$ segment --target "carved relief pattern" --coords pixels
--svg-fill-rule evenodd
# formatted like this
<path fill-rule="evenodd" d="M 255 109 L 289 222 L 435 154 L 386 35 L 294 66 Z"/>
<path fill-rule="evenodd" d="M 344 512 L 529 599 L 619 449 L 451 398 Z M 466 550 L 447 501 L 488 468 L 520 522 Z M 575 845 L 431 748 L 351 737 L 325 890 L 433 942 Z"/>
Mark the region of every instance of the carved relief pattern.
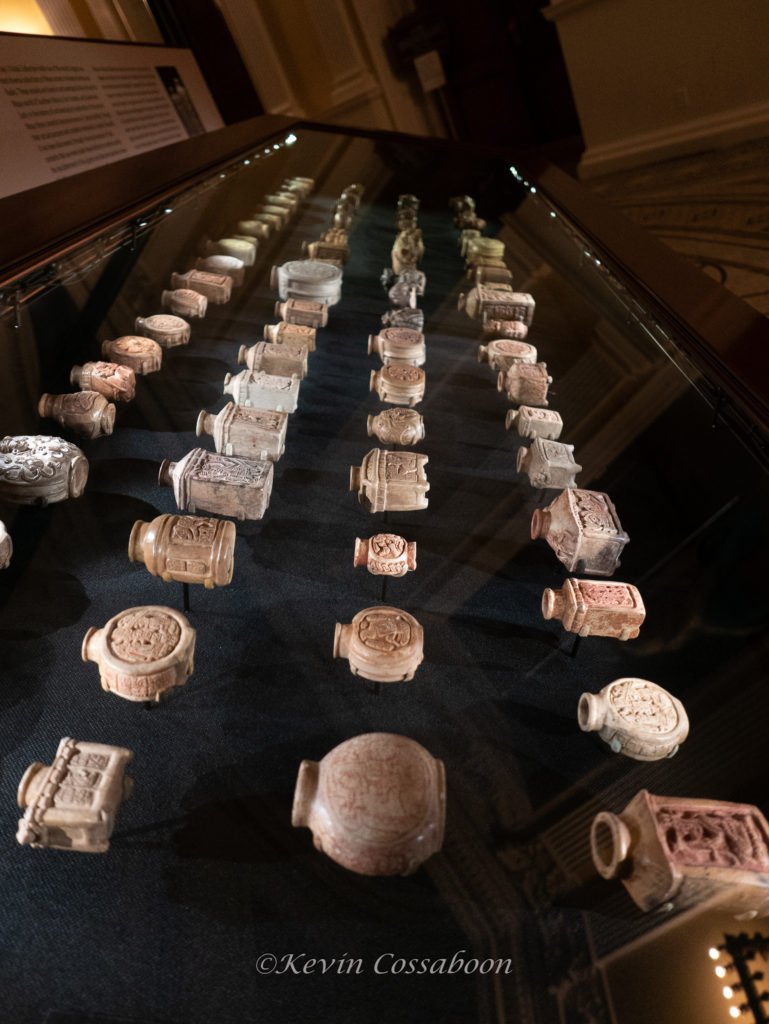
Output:
<path fill-rule="evenodd" d="M 670 696 L 658 687 L 653 687 L 644 681 L 636 679 L 627 679 L 611 687 L 609 698 L 610 704 L 617 714 L 630 723 L 647 732 L 663 734 L 670 732 L 678 725 L 679 718 Z"/>
<path fill-rule="evenodd" d="M 387 367 L 385 371 L 381 371 L 389 380 L 394 381 L 413 384 L 419 383 L 423 378 L 423 371 L 418 367 L 407 365 L 396 365 Z"/>
<path fill-rule="evenodd" d="M 559 444 L 544 440 L 542 444 L 542 451 L 546 460 L 553 462 L 569 461 L 568 456 L 568 452 L 564 446 Z"/>
<path fill-rule="evenodd" d="M 155 345 L 153 341 L 140 336 L 123 336 L 112 341 L 112 346 L 119 352 L 130 354 L 145 354 L 149 351 L 154 351 Z"/>
<path fill-rule="evenodd" d="M 145 664 L 154 662 L 168 656 L 178 645 L 181 635 L 181 629 L 176 619 L 169 615 L 157 612 L 135 611 L 120 617 L 113 628 L 109 640 L 114 653 L 124 661 L 133 664 Z"/>
<path fill-rule="evenodd" d="M 182 318 L 167 314 L 158 314 L 147 317 L 143 324 L 153 330 L 164 331 L 176 331 L 187 328 L 187 324 Z"/>
<path fill-rule="evenodd" d="M 658 831 L 673 863 L 683 866 L 722 867 L 765 872 L 769 871 L 769 842 L 757 820 L 749 813 L 721 810 L 690 810 L 662 805 L 657 810 Z"/>
<path fill-rule="evenodd" d="M 408 645 L 411 639 L 411 628 L 409 623 L 400 616 L 384 613 L 370 613 L 361 620 L 359 627 L 359 638 L 364 645 L 374 650 L 389 653 Z"/>
<path fill-rule="evenodd" d="M 588 603 L 604 606 L 619 607 L 634 607 L 633 596 L 626 586 L 621 584 L 614 586 L 607 583 L 596 583 L 579 581 L 579 592 Z"/>
<path fill-rule="evenodd" d="M 387 453 L 385 464 L 385 480 L 400 482 L 418 482 L 418 463 L 415 453 L 394 453 Z"/>
<path fill-rule="evenodd" d="M 66 396 L 67 398 L 67 404 L 70 408 L 67 411 L 72 413 L 79 412 L 85 413 L 90 411 L 97 402 L 101 399 L 103 400 L 103 396 L 95 392 L 77 392 Z"/>
<path fill-rule="evenodd" d="M 293 378 L 268 374 L 262 371 L 251 372 L 248 378 L 248 383 L 267 391 L 291 391 L 295 383 Z"/>
<path fill-rule="evenodd" d="M 279 430 L 282 422 L 280 415 L 278 413 L 266 410 L 256 410 L 241 406 L 235 405 L 233 402 L 234 410 L 231 418 L 231 422 L 241 421 L 246 422 L 250 425 L 256 424 L 266 430 L 271 431 Z"/>
<path fill-rule="evenodd" d="M 85 807 L 93 804 L 97 795 L 94 789 L 67 786 L 63 784 L 57 791 L 53 798 L 53 804 L 57 807 Z"/>
<path fill-rule="evenodd" d="M 173 524 L 171 534 L 171 542 L 181 544 L 210 546 L 213 542 L 217 526 L 217 520 L 201 518 L 181 517 Z"/>
<path fill-rule="evenodd" d="M 424 824 L 428 808 L 430 789 L 430 768 L 423 758 L 405 757 L 403 750 L 393 749 L 392 742 L 382 742 L 378 737 L 364 736 L 358 742 L 348 741 L 324 773 L 324 786 L 330 816 L 338 821 L 349 839 L 372 842 L 379 846 L 398 841 Z"/>
<path fill-rule="evenodd" d="M 31 482 L 55 476 L 61 467 L 81 453 L 75 445 L 57 438 L 44 435 L 19 435 L 6 437 L 0 441 L 0 479 L 11 482 L 16 481 Z"/>
<path fill-rule="evenodd" d="M 369 546 L 371 551 L 377 558 L 391 560 L 395 560 L 400 558 L 406 550 L 406 542 L 404 538 L 396 534 L 385 533 L 372 536 L 369 541 Z"/>
<path fill-rule="evenodd" d="M 100 754 L 86 753 L 79 751 L 71 757 L 69 764 L 73 766 L 96 769 L 101 772 L 109 765 L 109 756 Z"/>
<path fill-rule="evenodd" d="M 289 278 L 310 279 L 325 282 L 333 282 L 341 278 L 338 269 L 327 264 L 307 260 L 309 261 L 291 261 L 283 265 L 281 269 Z"/>
<path fill-rule="evenodd" d="M 579 490 L 575 490 L 571 492 L 574 496 L 578 520 L 584 528 L 594 531 L 616 535 L 618 531 L 615 526 L 605 498 L 601 493 Z"/>
<path fill-rule="evenodd" d="M 256 460 L 239 459 L 205 452 L 205 456 L 192 471 L 191 475 L 195 480 L 218 483 L 257 485 L 261 483 L 267 471 L 267 464 Z"/>

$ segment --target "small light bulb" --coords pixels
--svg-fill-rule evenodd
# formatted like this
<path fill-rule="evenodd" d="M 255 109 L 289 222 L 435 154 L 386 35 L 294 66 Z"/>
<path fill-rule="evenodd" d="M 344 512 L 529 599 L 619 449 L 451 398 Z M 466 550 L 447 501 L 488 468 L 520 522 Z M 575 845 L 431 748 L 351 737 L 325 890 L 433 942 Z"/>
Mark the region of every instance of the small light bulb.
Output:
<path fill-rule="evenodd" d="M 552 218 L 556 218 L 556 216 L 557 216 L 555 211 L 550 211 L 550 217 Z"/>
<path fill-rule="evenodd" d="M 717 977 L 722 978 L 726 977 L 726 970 L 724 966 L 719 965 L 715 967 L 715 973 Z"/>
<path fill-rule="evenodd" d="M 731 999 L 734 995 L 733 990 L 729 985 L 723 987 L 722 992 L 723 996 L 727 999 Z"/>
<path fill-rule="evenodd" d="M 170 214 L 173 212 L 172 208 L 168 207 L 167 206 L 164 210 L 165 215 L 166 214 Z"/>
<path fill-rule="evenodd" d="M 737 1006 L 731 1006 L 729 1012 L 732 1018 L 736 1018 L 739 1017 L 741 1012 Z"/>
<path fill-rule="evenodd" d="M 243 163 L 247 166 L 250 165 L 250 159 L 244 159 Z"/>
<path fill-rule="evenodd" d="M 531 193 L 536 193 L 537 190 L 536 187 L 532 186 L 529 189 Z"/>
<path fill-rule="evenodd" d="M 719 950 L 714 947 L 712 947 L 708 950 L 708 954 L 712 960 L 717 960 L 720 958 L 720 954 Z"/>
<path fill-rule="evenodd" d="M 285 139 L 285 145 L 293 145 L 297 140 L 298 142 L 298 138 L 295 134 L 291 133 Z"/>

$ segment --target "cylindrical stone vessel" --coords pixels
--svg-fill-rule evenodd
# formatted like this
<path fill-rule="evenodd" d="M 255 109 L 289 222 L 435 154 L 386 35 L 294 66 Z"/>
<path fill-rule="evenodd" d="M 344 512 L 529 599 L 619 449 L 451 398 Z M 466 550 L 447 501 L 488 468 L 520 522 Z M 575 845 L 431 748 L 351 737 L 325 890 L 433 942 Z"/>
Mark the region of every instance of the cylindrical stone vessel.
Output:
<path fill-rule="evenodd" d="M 369 538 L 356 538 L 354 550 L 354 567 L 365 566 L 371 574 L 393 577 L 401 577 L 416 569 L 416 542 L 406 540 L 400 535 L 389 533 L 378 533 Z"/>
<path fill-rule="evenodd" d="M 504 372 L 513 365 L 520 363 L 526 363 L 533 364 L 537 362 L 537 351 L 535 347 L 525 342 L 507 338 L 496 338 L 491 340 L 486 344 L 481 344 L 478 348 L 477 358 L 479 363 L 487 362 L 492 370 Z"/>
<path fill-rule="evenodd" d="M 415 366 L 422 366 L 426 359 L 426 349 L 424 333 L 406 328 L 389 327 L 382 330 L 377 334 L 369 335 L 368 348 L 368 354 L 377 353 L 385 365 L 393 363 L 403 363 Z"/>
<path fill-rule="evenodd" d="M 102 341 L 102 354 L 107 360 L 120 363 L 133 369 L 135 374 L 144 375 L 157 371 L 161 368 L 162 360 L 162 349 L 158 343 L 149 337 L 135 336 L 121 336 L 120 338 Z"/>
<path fill-rule="evenodd" d="M 411 680 L 423 659 L 423 629 L 416 619 L 405 611 L 389 606 L 374 606 L 363 610 L 356 614 L 350 624 L 337 623 L 335 628 L 333 657 L 348 659 L 351 673 L 375 682 L 386 683 Z"/>
<path fill-rule="evenodd" d="M 110 435 L 114 428 L 116 409 L 103 395 L 95 391 L 81 391 L 79 392 L 59 395 L 43 394 L 38 401 L 38 412 L 40 416 L 54 419 L 64 427 L 92 439 L 104 435 Z"/>
<path fill-rule="evenodd" d="M 236 533 L 235 523 L 225 520 L 173 514 L 158 516 L 150 522 L 136 521 L 130 535 L 128 547 L 129 560 L 143 563 L 152 575 L 160 576 L 166 582 L 173 581 L 202 584 L 208 589 L 229 584 L 233 576 Z"/>
<path fill-rule="evenodd" d="M 383 402 L 412 407 L 422 401 L 424 397 L 426 378 L 425 371 L 416 366 L 402 363 L 396 363 L 385 366 L 379 371 L 371 371 L 370 378 L 370 391 L 375 391 Z"/>
<path fill-rule="evenodd" d="M 505 424 L 507 430 L 515 428 L 520 437 L 525 438 L 541 437 L 545 439 L 557 439 L 561 434 L 563 427 L 563 422 L 559 413 L 553 410 L 520 405 L 518 409 L 509 409 L 506 415 Z"/>
<path fill-rule="evenodd" d="M 135 330 L 145 336 L 151 338 L 164 348 L 169 348 L 188 344 L 191 333 L 191 328 L 188 322 L 181 317 L 171 314 L 155 314 L 148 317 L 137 317 L 135 321 Z"/>
<path fill-rule="evenodd" d="M 208 301 L 205 295 L 188 288 L 177 288 L 172 290 L 162 290 L 161 295 L 161 304 L 163 308 L 169 310 L 173 314 L 186 318 L 203 318 L 206 313 Z"/>

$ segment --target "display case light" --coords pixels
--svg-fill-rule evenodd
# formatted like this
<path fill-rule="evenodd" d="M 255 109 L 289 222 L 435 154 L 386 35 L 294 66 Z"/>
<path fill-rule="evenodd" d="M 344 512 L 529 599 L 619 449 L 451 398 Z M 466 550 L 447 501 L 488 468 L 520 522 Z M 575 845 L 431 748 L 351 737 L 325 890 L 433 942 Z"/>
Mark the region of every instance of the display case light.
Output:
<path fill-rule="evenodd" d="M 721 965 L 717 965 L 714 970 L 717 977 L 722 978 L 726 977 L 726 968 Z"/>
<path fill-rule="evenodd" d="M 273 150 L 277 150 L 280 148 L 280 144 L 276 143 L 272 146 Z"/>
<path fill-rule="evenodd" d="M 730 999 L 733 997 L 734 993 L 733 988 L 727 985 L 722 988 L 722 993 L 725 999 Z"/>
<path fill-rule="evenodd" d="M 552 210 L 550 212 L 550 217 L 552 218 L 556 218 L 557 216 L 556 212 Z"/>
<path fill-rule="evenodd" d="M 164 213 L 166 214 L 170 214 L 174 211 L 172 207 L 165 207 L 164 209 Z"/>
<path fill-rule="evenodd" d="M 530 186 L 529 190 L 530 192 L 535 194 L 537 191 L 536 187 L 532 186 Z"/>
<path fill-rule="evenodd" d="M 730 1016 L 735 1019 L 741 1015 L 741 1010 L 736 1006 L 731 1006 L 729 1010 Z"/>
<path fill-rule="evenodd" d="M 708 951 L 709 957 L 714 960 L 718 960 L 720 957 L 720 951 L 714 947 L 710 947 Z M 589 255 L 586 252 L 585 255 Z"/>
<path fill-rule="evenodd" d="M 243 162 L 246 166 L 250 165 L 251 162 L 250 159 L 246 158 Z"/>
<path fill-rule="evenodd" d="M 298 141 L 298 137 L 294 133 L 290 133 L 285 140 L 285 144 L 288 146 L 292 145 Z"/>

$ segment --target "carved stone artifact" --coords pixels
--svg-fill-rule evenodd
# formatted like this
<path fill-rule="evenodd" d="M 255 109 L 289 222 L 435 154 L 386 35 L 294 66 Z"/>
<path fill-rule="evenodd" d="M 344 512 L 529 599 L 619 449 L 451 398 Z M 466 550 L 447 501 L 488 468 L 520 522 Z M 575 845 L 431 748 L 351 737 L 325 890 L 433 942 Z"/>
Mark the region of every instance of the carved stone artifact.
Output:
<path fill-rule="evenodd" d="M 742 919 L 769 915 L 769 825 L 760 810 L 752 805 L 705 799 L 655 796 L 642 788 L 619 815 L 601 811 L 592 821 L 590 837 L 592 858 L 597 871 L 604 878 L 620 878 L 632 899 L 643 911 L 662 910 L 681 910 L 707 902 Z"/>
<path fill-rule="evenodd" d="M 226 274 L 194 269 L 182 274 L 178 273 L 171 273 L 171 289 L 184 290 L 190 289 L 206 297 L 208 301 L 214 304 L 224 304 L 230 300 L 232 289 L 232 279 Z"/>
<path fill-rule="evenodd" d="M 342 242 L 336 242 L 320 240 L 309 243 L 305 241 L 302 245 L 302 251 L 307 254 L 308 258 L 312 260 L 329 260 L 339 264 L 340 266 L 348 262 L 350 251 L 349 246 L 346 241 Z"/>
<path fill-rule="evenodd" d="M 257 244 L 256 237 L 250 241 L 244 238 L 235 238 L 231 237 L 206 242 L 203 247 L 203 255 L 207 256 L 220 255 L 232 256 L 242 261 L 245 266 L 253 266 L 256 260 Z M 250 231 L 244 234 L 251 235 Z"/>
<path fill-rule="evenodd" d="M 0 520 L 0 570 L 7 568 L 11 561 L 13 550 L 12 540 L 4 523 Z"/>
<path fill-rule="evenodd" d="M 420 200 L 415 194 L 400 194 L 397 201 L 397 209 L 400 211 L 405 209 L 418 210 L 420 205 Z"/>
<path fill-rule="evenodd" d="M 622 528 L 612 501 L 606 493 L 574 488 L 562 491 L 546 508 L 534 510 L 531 523 L 531 537 L 545 539 L 569 572 L 585 572 L 596 575 L 610 576 L 618 566 L 621 553 L 629 538 Z"/>
<path fill-rule="evenodd" d="M 233 576 L 236 529 L 232 521 L 183 515 L 166 514 L 158 516 L 150 522 L 136 521 L 131 532 L 128 545 L 129 561 L 143 563 L 152 575 L 160 576 L 165 582 L 201 583 L 208 589 L 229 584 Z"/>
<path fill-rule="evenodd" d="M 282 230 L 288 221 L 289 217 L 289 212 L 285 207 L 267 203 L 258 204 L 252 219 L 259 219 L 260 215 L 265 216 L 269 216 L 271 223 L 275 226 L 277 230 Z"/>
<path fill-rule="evenodd" d="M 486 340 L 498 338 L 507 338 L 515 340 L 521 340 L 525 339 L 528 333 L 528 326 L 520 321 L 516 320 L 505 320 L 492 318 L 486 320 L 482 325 L 482 338 Z"/>
<path fill-rule="evenodd" d="M 423 629 L 414 617 L 402 610 L 389 606 L 374 606 L 358 612 L 350 624 L 337 623 L 335 629 L 333 657 L 348 659 L 351 673 L 373 681 L 386 683 L 411 680 L 423 659 Z"/>
<path fill-rule="evenodd" d="M 396 274 L 396 272 L 390 268 L 385 268 L 380 277 L 384 290 L 388 293 L 395 285 L 403 284 L 414 290 L 416 296 L 424 296 L 426 288 L 426 276 L 424 272 L 413 268 L 408 269 Z"/>
<path fill-rule="evenodd" d="M 499 320 L 520 320 L 529 327 L 533 319 L 535 304 L 533 297 L 529 294 L 488 287 L 483 285 L 477 285 L 466 294 L 461 293 L 458 298 L 458 310 L 464 309 L 471 318 L 483 321 L 492 319 Z"/>
<path fill-rule="evenodd" d="M 260 370 L 273 375 L 295 377 L 302 379 L 307 375 L 308 357 L 308 348 L 303 345 L 279 344 L 262 341 L 248 348 L 244 345 L 240 346 L 238 357 L 238 364 L 245 364 L 250 370 Z"/>
<path fill-rule="evenodd" d="M 397 274 L 408 269 L 416 269 L 417 265 L 424 256 L 424 247 L 421 230 L 417 228 L 400 231 L 397 236 L 391 252 L 391 260 L 393 269 Z"/>
<path fill-rule="evenodd" d="M 92 439 L 104 435 L 110 435 L 113 431 L 116 411 L 115 405 L 109 402 L 105 396 L 95 391 L 81 391 L 74 393 L 58 395 L 44 394 L 39 399 L 38 410 L 39 416 L 53 418 L 63 426 Z"/>
<path fill-rule="evenodd" d="M 70 373 L 70 383 L 84 391 L 96 391 L 105 396 L 108 400 L 126 402 L 132 400 L 135 396 L 135 373 L 130 367 L 115 363 L 96 361 L 73 367 Z"/>
<path fill-rule="evenodd" d="M 412 446 L 425 437 L 425 433 L 423 417 L 413 409 L 401 407 L 395 407 L 367 417 L 367 430 L 368 436 L 376 436 L 378 440 L 384 444 L 393 444 L 405 446 Z"/>
<path fill-rule="evenodd" d="M 159 370 L 162 363 L 162 347 L 150 337 L 135 336 L 122 336 L 113 340 L 106 340 L 102 342 L 102 354 L 107 360 L 121 363 L 131 368 L 135 374 L 145 375 Z"/>
<path fill-rule="evenodd" d="M 342 272 L 339 268 L 316 260 L 294 260 L 272 268 L 270 283 L 272 288 L 277 288 L 280 300 L 284 301 L 290 298 L 324 302 L 330 306 L 335 304 L 341 299 Z"/>
<path fill-rule="evenodd" d="M 301 761 L 292 807 L 292 825 L 311 828 L 315 847 L 343 867 L 365 876 L 409 875 L 442 846 L 444 832 L 446 795 L 444 764 L 414 740 L 394 734 L 372 733 L 357 736 L 335 747 L 318 763 L 308 760 Z"/>
<path fill-rule="evenodd" d="M 283 412 L 250 408 L 230 402 L 217 414 L 200 411 L 196 426 L 197 437 L 207 433 L 213 436 L 217 452 L 227 455 L 276 461 L 281 457 L 285 449 L 288 414 Z"/>
<path fill-rule="evenodd" d="M 368 348 L 368 354 L 377 353 L 385 365 L 393 363 L 404 363 L 422 367 L 426 359 L 426 348 L 424 335 L 420 332 L 401 327 L 390 327 L 382 330 L 376 335 L 369 335 Z"/>
<path fill-rule="evenodd" d="M 422 332 L 424 325 L 424 314 L 423 310 L 416 308 L 408 308 L 392 309 L 380 317 L 383 325 L 394 328 L 404 328 L 419 332 Z"/>
<path fill-rule="evenodd" d="M 280 317 L 289 324 L 302 325 L 314 328 L 325 327 L 328 322 L 328 303 L 303 299 L 291 298 L 284 302 L 275 302 L 274 315 Z"/>
<path fill-rule="evenodd" d="M 164 693 L 185 683 L 193 671 L 195 631 L 184 616 L 171 607 L 148 605 L 126 609 L 114 616 L 101 628 L 90 627 L 82 641 L 82 660 L 98 663 L 102 688 L 131 701 L 159 701 Z"/>
<path fill-rule="evenodd" d="M 253 244 L 258 244 L 258 241 L 266 239 L 269 237 L 273 229 L 280 227 L 280 218 L 273 217 L 265 214 L 261 214 L 248 219 L 237 222 L 236 228 L 240 236 L 244 236 L 253 240 Z"/>
<path fill-rule="evenodd" d="M 235 375 L 227 374 L 224 379 L 223 393 L 232 395 L 236 403 L 249 407 L 292 413 L 297 409 L 300 380 L 294 377 L 279 376 L 259 371 L 244 370 Z"/>
<path fill-rule="evenodd" d="M 26 770 L 19 784 L 16 802 L 25 812 L 19 822 L 16 836 L 18 843 L 36 848 L 50 848 L 102 854 L 108 849 L 117 811 L 122 801 L 131 794 L 133 783 L 125 774 L 125 767 L 133 756 L 133 752 L 125 748 L 105 744 L 79 741 L 66 737 L 60 741 L 53 763 L 49 766 L 34 761 Z"/>
<path fill-rule="evenodd" d="M 469 241 L 467 247 L 467 263 L 471 262 L 475 257 L 496 259 L 501 261 L 504 260 L 505 250 L 505 245 L 503 241 L 485 236 L 477 236 Z"/>
<path fill-rule="evenodd" d="M 174 314 L 188 318 L 203 318 L 206 313 L 208 300 L 202 293 L 186 288 L 179 288 L 172 290 L 162 290 L 161 295 L 161 304 L 164 309 L 168 309 Z"/>
<path fill-rule="evenodd" d="M 537 362 L 532 364 L 526 363 L 515 363 L 499 373 L 497 383 L 497 390 L 505 392 L 509 400 L 521 404 L 533 406 L 548 406 L 548 401 L 547 397 L 549 385 L 552 381 L 552 377 L 548 374 L 546 362 Z"/>
<path fill-rule="evenodd" d="M 481 344 L 478 348 L 477 358 L 479 363 L 487 362 L 493 370 L 503 371 L 518 363 L 528 363 L 533 364 L 537 362 L 537 350 L 534 346 L 522 341 L 505 338 L 492 339 L 487 345 Z"/>
<path fill-rule="evenodd" d="M 611 637 L 624 641 L 636 638 L 645 619 L 645 607 L 640 593 L 636 587 L 627 583 L 611 581 L 591 581 L 568 578 L 559 590 L 545 589 L 542 596 L 542 614 L 545 619 L 559 618 L 566 630 L 582 636 L 600 636 Z"/>
<path fill-rule="evenodd" d="M 352 466 L 350 472 L 350 491 L 358 491 L 358 499 L 370 512 L 419 510 L 428 507 L 427 492 L 429 488 L 425 470 L 428 457 L 422 454 L 409 452 L 393 452 L 381 449 L 372 449 L 364 458 L 360 467 Z"/>
<path fill-rule="evenodd" d="M 474 264 L 471 268 L 472 277 L 477 285 L 490 285 L 497 288 L 501 285 L 505 285 L 512 286 L 513 278 L 512 272 L 505 266 L 481 265 Z"/>
<path fill-rule="evenodd" d="M 283 192 L 277 192 L 265 195 L 264 200 L 265 204 L 284 208 L 290 213 L 294 213 L 298 206 L 298 202 L 297 198 L 289 193 Z"/>
<path fill-rule="evenodd" d="M 175 499 L 179 510 L 193 512 L 200 510 L 239 519 L 261 519 L 267 510 L 273 483 L 273 462 L 265 460 L 221 455 L 196 448 L 187 453 L 179 462 L 162 461 L 157 482 L 162 486 L 173 486 Z"/>
<path fill-rule="evenodd" d="M 388 290 L 388 299 L 392 308 L 415 308 L 417 305 L 417 298 L 415 289 L 411 286 L 404 282 L 397 282 Z"/>
<path fill-rule="evenodd" d="M 190 341 L 191 329 L 189 323 L 181 317 L 170 314 L 157 314 L 146 318 L 137 317 L 134 326 L 136 331 L 141 331 L 143 335 L 152 339 L 164 348 L 169 348 L 186 344 Z"/>
<path fill-rule="evenodd" d="M 242 260 L 233 256 L 217 255 L 196 258 L 196 268 L 216 274 L 226 274 L 231 280 L 233 286 L 241 285 L 245 277 L 245 265 Z"/>
<path fill-rule="evenodd" d="M 554 440 L 560 437 L 563 427 L 563 422 L 559 413 L 550 409 L 536 408 L 521 404 L 517 410 L 508 410 L 505 422 L 506 430 L 515 427 L 520 437 L 525 438 L 541 437 Z"/>
<path fill-rule="evenodd" d="M 354 550 L 354 567 L 365 566 L 371 574 L 395 577 L 401 577 L 416 569 L 416 542 L 410 542 L 398 535 L 390 533 L 380 533 L 366 539 L 356 538 Z"/>
<path fill-rule="evenodd" d="M 522 447 L 518 449 L 516 468 L 518 473 L 524 473 L 528 476 L 530 484 L 535 487 L 564 489 L 576 487 L 575 475 L 581 471 L 582 466 L 576 463 L 573 456 L 574 446 L 536 436 L 530 448 Z"/>
<path fill-rule="evenodd" d="M 80 496 L 85 488 L 89 468 L 87 459 L 78 447 L 58 437 L 42 435 L 5 436 L 0 442 L 0 498 L 11 503 L 42 506 Z"/>
<path fill-rule="evenodd" d="M 370 391 L 376 391 L 382 401 L 392 404 L 413 406 L 421 402 L 424 397 L 426 378 L 425 372 L 419 367 L 404 363 L 392 363 L 377 371 L 371 371 L 370 380 Z"/>
<path fill-rule="evenodd" d="M 597 731 L 614 753 L 621 753 L 636 760 L 653 761 L 674 756 L 682 742 L 686 739 L 689 729 L 688 717 L 681 702 L 657 684 L 640 678 L 623 677 L 605 686 L 598 694 L 584 693 L 578 702 L 578 724 L 584 732 Z"/>
<path fill-rule="evenodd" d="M 462 227 L 458 243 L 462 257 L 467 257 L 469 244 L 473 241 L 481 236 L 481 230 L 477 227 Z"/>
<path fill-rule="evenodd" d="M 264 340 L 276 344 L 286 344 L 298 346 L 305 346 L 309 352 L 316 351 L 316 328 L 309 326 L 282 321 L 277 324 L 264 326 L 263 333 Z"/>

